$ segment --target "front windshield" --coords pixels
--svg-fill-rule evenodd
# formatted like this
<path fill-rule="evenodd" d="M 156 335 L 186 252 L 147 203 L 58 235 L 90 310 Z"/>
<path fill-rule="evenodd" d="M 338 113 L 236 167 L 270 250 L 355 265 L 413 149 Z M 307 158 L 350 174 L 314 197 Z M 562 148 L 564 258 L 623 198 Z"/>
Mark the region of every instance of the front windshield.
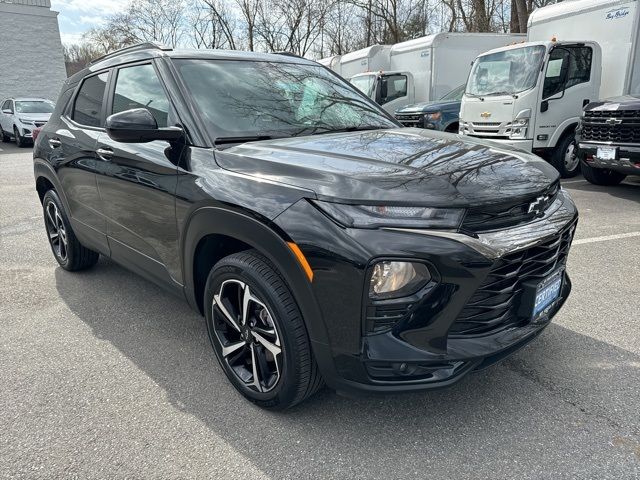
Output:
<path fill-rule="evenodd" d="M 209 128 L 216 138 L 243 136 L 290 136 L 348 129 L 392 128 L 398 126 L 382 113 L 377 105 L 365 99 L 350 85 L 321 66 L 274 62 L 222 60 L 180 59 L 175 62 L 189 91 Z"/>
<path fill-rule="evenodd" d="M 374 89 L 376 77 L 375 75 L 360 75 L 362 76 L 353 77 L 349 80 L 353 85 L 370 98 L 373 98 L 374 93 Z"/>
<path fill-rule="evenodd" d="M 536 45 L 502 51 L 481 56 L 475 61 L 467 85 L 466 94 L 478 96 L 486 95 L 515 94 L 529 89 L 535 86 L 545 52 L 545 47 L 541 45 Z"/>
<path fill-rule="evenodd" d="M 15 108 L 17 113 L 24 113 L 28 114 L 39 113 L 52 113 L 54 109 L 54 104 L 51 102 L 42 100 L 44 101 L 15 101 Z"/>
<path fill-rule="evenodd" d="M 464 95 L 466 85 L 464 84 L 452 90 L 442 97 L 440 100 L 445 101 L 458 101 L 462 99 L 463 93 Z"/>

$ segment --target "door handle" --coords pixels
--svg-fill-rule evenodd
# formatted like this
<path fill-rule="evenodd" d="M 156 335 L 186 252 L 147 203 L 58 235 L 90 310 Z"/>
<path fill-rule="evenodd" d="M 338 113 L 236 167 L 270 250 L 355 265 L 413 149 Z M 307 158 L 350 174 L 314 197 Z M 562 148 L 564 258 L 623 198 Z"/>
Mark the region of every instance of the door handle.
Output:
<path fill-rule="evenodd" d="M 110 161 L 112 157 L 114 154 L 113 150 L 112 150 L 108 148 L 98 148 L 96 151 L 97 156 L 104 161 Z"/>
<path fill-rule="evenodd" d="M 57 148 L 61 146 L 62 144 L 62 143 L 59 139 L 55 138 L 50 138 L 48 141 L 49 144 L 51 148 Z"/>

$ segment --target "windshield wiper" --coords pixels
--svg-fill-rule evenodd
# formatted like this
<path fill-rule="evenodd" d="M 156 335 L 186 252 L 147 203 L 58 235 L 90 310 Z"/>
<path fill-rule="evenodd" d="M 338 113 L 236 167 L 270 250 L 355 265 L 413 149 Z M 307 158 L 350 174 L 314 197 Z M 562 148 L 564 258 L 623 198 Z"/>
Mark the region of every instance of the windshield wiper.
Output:
<path fill-rule="evenodd" d="M 255 135 L 253 136 L 246 136 L 224 137 L 217 137 L 214 141 L 214 145 L 237 144 L 256 141 L 269 140 L 275 137 L 268 135 Z"/>
<path fill-rule="evenodd" d="M 379 130 L 383 129 L 392 128 L 394 127 L 374 126 L 362 126 L 358 127 L 352 126 L 353 127 L 348 127 L 336 129 L 328 129 L 323 131 L 311 133 L 314 135 L 327 134 L 334 133 L 354 132 L 358 131 Z"/>
<path fill-rule="evenodd" d="M 484 94 L 482 95 L 485 96 L 492 96 L 505 95 L 509 95 L 513 96 L 514 94 L 510 92 L 506 91 L 499 91 L 495 92 L 492 92 Z"/>

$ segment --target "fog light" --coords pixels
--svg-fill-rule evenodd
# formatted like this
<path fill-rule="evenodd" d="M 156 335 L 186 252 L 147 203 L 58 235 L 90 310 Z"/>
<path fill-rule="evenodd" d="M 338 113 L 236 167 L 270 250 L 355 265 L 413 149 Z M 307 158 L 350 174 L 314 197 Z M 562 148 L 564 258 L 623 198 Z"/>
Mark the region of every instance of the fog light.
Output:
<path fill-rule="evenodd" d="M 431 278 L 428 268 L 424 264 L 411 262 L 393 261 L 381 261 L 374 266 L 370 282 L 369 294 L 370 298 L 376 299 L 393 298 L 410 295 L 426 284 Z"/>

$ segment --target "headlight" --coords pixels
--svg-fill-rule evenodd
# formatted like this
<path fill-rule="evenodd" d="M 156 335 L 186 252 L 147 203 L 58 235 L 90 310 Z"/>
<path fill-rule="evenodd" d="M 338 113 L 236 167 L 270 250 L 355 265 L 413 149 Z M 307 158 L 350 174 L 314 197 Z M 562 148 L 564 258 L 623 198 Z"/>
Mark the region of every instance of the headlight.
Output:
<path fill-rule="evenodd" d="M 428 228 L 455 229 L 459 226 L 464 214 L 463 209 L 425 207 L 368 205 L 350 205 L 319 201 L 312 201 L 316 206 L 335 221 L 345 227 L 364 228 L 395 227 Z"/>
<path fill-rule="evenodd" d="M 442 112 L 438 111 L 439 112 L 434 112 L 426 113 L 424 116 L 427 121 L 439 121 L 442 116 Z"/>
<path fill-rule="evenodd" d="M 381 261 L 374 265 L 370 281 L 369 294 L 369 298 L 376 299 L 395 298 L 405 296 L 414 293 L 431 279 L 431 275 L 426 265 L 420 263 L 399 261 Z"/>
<path fill-rule="evenodd" d="M 19 118 L 19 121 L 24 124 L 31 125 L 33 125 L 33 121 L 25 119 Z"/>
<path fill-rule="evenodd" d="M 511 130 L 509 135 L 511 139 L 526 139 L 527 131 L 527 127 L 529 122 L 529 118 L 521 118 L 513 121 L 511 126 Z"/>

